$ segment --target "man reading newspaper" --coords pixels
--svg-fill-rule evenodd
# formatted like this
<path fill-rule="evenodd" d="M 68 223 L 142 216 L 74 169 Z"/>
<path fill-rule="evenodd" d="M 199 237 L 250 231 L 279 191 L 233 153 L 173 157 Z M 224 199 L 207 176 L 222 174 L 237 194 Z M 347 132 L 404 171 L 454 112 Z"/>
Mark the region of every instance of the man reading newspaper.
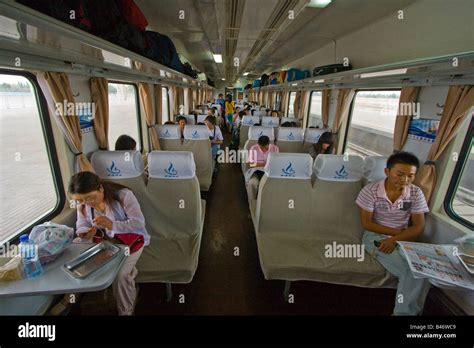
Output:
<path fill-rule="evenodd" d="M 409 152 L 400 152 L 389 157 L 385 170 L 386 178 L 380 181 L 369 184 L 362 189 L 355 203 L 361 208 L 361 221 L 364 228 L 363 242 L 367 251 L 371 254 L 392 274 L 399 279 L 393 315 L 418 315 L 422 313 L 425 300 L 430 286 L 428 280 L 414 278 L 405 258 L 401 253 L 397 244 L 398 241 L 413 241 L 423 233 L 425 221 L 424 216 L 429 210 L 423 193 L 420 188 L 412 184 L 419 166 L 418 158 Z"/>

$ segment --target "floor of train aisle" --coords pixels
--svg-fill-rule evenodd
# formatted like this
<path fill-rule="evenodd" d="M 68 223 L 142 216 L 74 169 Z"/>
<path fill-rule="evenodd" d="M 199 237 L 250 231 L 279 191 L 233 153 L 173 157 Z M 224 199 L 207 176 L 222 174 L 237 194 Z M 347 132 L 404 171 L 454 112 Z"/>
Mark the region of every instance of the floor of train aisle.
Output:
<path fill-rule="evenodd" d="M 173 298 L 169 303 L 165 301 L 166 293 L 164 284 L 140 284 L 135 314 L 140 315 L 277 315 L 391 315 L 395 293 L 395 289 L 371 289 L 304 281 L 291 283 L 291 292 L 294 296 L 294 303 L 285 302 L 283 298 L 284 281 L 265 281 L 260 265 L 255 234 L 248 207 L 246 190 L 240 164 L 219 164 L 219 170 L 213 181 L 210 191 L 202 194 L 202 198 L 207 201 L 206 216 L 197 271 L 191 284 L 172 284 Z M 116 315 L 115 304 L 110 287 L 104 292 L 84 294 L 80 303 L 71 311 L 72 315 Z M 430 314 L 440 314 L 434 305 L 427 304 Z M 225 134 L 225 146 L 229 145 L 230 135 Z"/>

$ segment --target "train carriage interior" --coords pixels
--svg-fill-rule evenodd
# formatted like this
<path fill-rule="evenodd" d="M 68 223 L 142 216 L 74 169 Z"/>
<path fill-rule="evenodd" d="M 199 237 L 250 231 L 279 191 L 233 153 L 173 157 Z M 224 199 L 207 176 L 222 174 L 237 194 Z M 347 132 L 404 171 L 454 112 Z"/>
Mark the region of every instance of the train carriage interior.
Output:
<path fill-rule="evenodd" d="M 472 0 L 157 0 L 52 1 L 0 0 L 0 139 L 1 143 L 0 198 L 0 316 L 156 316 L 179 315 L 202 316 L 366 316 L 417 315 L 426 316 L 474 316 L 474 33 Z M 27 246 L 36 246 L 36 260 L 24 254 Z"/>

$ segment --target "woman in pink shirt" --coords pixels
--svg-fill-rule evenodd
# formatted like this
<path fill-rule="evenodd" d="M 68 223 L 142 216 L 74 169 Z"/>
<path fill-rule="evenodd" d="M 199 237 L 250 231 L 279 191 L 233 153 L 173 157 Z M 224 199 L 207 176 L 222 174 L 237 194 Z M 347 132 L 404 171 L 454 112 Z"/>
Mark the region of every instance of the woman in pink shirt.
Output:
<path fill-rule="evenodd" d="M 264 135 L 259 137 L 258 144 L 252 146 L 249 151 L 250 151 L 249 155 L 250 163 L 252 167 L 259 167 L 263 170 L 257 170 L 252 176 L 249 181 L 247 185 L 248 199 L 256 199 L 257 197 L 259 184 L 260 180 L 264 173 L 263 168 L 266 164 L 269 152 L 279 153 L 279 148 L 275 145 L 270 143 L 269 137 Z"/>

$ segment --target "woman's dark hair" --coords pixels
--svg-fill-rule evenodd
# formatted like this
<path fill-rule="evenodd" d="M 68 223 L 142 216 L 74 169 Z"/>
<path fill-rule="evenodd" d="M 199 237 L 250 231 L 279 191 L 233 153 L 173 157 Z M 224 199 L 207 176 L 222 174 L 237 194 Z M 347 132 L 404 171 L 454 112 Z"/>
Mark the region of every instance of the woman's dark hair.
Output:
<path fill-rule="evenodd" d="M 314 146 L 317 153 L 320 154 L 324 153 L 326 154 L 331 154 L 333 150 L 334 142 L 334 137 L 333 133 L 329 132 L 325 132 L 323 133 L 322 133 L 317 143 L 312 146 Z M 327 151 L 323 152 L 324 151 L 322 147 L 322 146 L 325 143 L 331 145 L 325 150 Z"/>
<path fill-rule="evenodd" d="M 113 201 L 119 201 L 118 191 L 125 189 L 130 189 L 122 184 L 115 183 L 100 179 L 95 173 L 87 171 L 74 174 L 71 178 L 68 186 L 68 190 L 69 194 L 86 194 L 90 192 L 98 190 L 102 187 L 104 195 L 104 199 L 109 205 L 113 203 Z"/>
<path fill-rule="evenodd" d="M 171 125 L 169 124 L 174 125 L 176 124 L 172 121 L 167 121 L 163 124 L 167 125 Z"/>
<path fill-rule="evenodd" d="M 115 145 L 115 151 L 124 151 L 129 150 L 131 151 L 135 149 L 137 144 L 135 140 L 131 137 L 127 135 L 120 135 L 117 139 Z"/>
<path fill-rule="evenodd" d="M 258 138 L 258 144 L 262 146 L 266 146 L 269 145 L 270 141 L 269 137 L 265 135 L 263 135 Z"/>
<path fill-rule="evenodd" d="M 281 124 L 281 127 L 292 127 L 292 126 L 291 122 L 283 122 L 285 123 Z"/>
<path fill-rule="evenodd" d="M 239 117 L 241 117 L 241 118 L 245 116 L 246 116 L 246 112 L 244 111 L 240 111 L 239 113 Z"/>
<path fill-rule="evenodd" d="M 403 151 L 391 155 L 387 160 L 387 168 L 392 168 L 396 164 L 406 164 L 414 166 L 418 169 L 419 169 L 419 161 L 417 157 L 413 154 L 408 152 L 403 152 Z"/>
<path fill-rule="evenodd" d="M 205 119 L 205 121 L 207 121 L 214 125 L 216 125 L 216 118 L 213 116 L 207 116 Z"/>
<path fill-rule="evenodd" d="M 184 120 L 184 121 L 187 125 L 187 121 L 186 117 L 182 116 L 178 116 L 176 119 L 176 122 L 179 123 L 179 121 Z"/>
<path fill-rule="evenodd" d="M 201 122 L 199 122 L 195 125 L 205 125 L 205 123 Z"/>

